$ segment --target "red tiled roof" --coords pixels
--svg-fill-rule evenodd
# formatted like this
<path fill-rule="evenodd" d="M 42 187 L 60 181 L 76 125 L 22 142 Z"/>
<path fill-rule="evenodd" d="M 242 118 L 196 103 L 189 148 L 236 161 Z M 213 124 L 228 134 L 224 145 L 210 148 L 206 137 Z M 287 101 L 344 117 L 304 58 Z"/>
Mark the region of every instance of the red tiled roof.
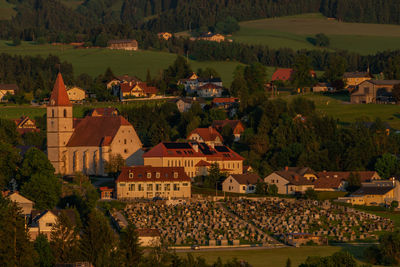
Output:
<path fill-rule="evenodd" d="M 69 99 L 64 82 L 61 73 L 58 73 L 57 78 L 55 82 L 53 90 L 51 94 L 49 102 L 49 106 L 70 106 L 72 105 Z"/>
<path fill-rule="evenodd" d="M 68 147 L 85 146 L 94 146 L 109 145 L 112 141 L 119 129 L 123 125 L 131 125 L 126 119 L 121 116 L 109 117 L 95 117 L 87 116 L 77 125 L 67 145 Z"/>
<path fill-rule="evenodd" d="M 274 81 L 279 80 L 284 81 L 288 81 L 290 80 L 293 73 L 293 69 L 289 68 L 280 68 L 282 69 L 278 69 L 273 73 L 272 78 L 271 80 Z"/>
<path fill-rule="evenodd" d="M 234 103 L 238 101 L 238 98 L 234 98 L 233 97 L 229 98 L 214 98 L 212 101 L 212 103 Z"/>
<path fill-rule="evenodd" d="M 101 108 L 97 108 L 93 109 L 90 113 L 90 115 L 94 117 L 95 116 L 113 116 L 118 115 L 118 110 L 115 108 L 107 107 L 103 107 Z"/>
<path fill-rule="evenodd" d="M 126 167 L 122 168 L 121 172 L 116 181 L 116 183 L 123 182 L 173 182 L 175 181 L 190 182 L 191 180 L 184 170 L 184 167 L 164 167 L 142 166 L 135 166 L 133 167 Z M 175 178 L 175 173 L 177 173 L 177 178 Z"/>
<path fill-rule="evenodd" d="M 217 137 L 219 138 L 221 142 L 223 142 L 223 138 L 219 132 L 215 129 L 213 127 L 210 127 L 206 128 L 197 128 L 190 133 L 188 137 L 188 140 L 192 134 L 198 134 L 203 140 L 207 142 L 210 141 L 215 141 Z"/>
<path fill-rule="evenodd" d="M 229 125 L 233 131 L 234 134 L 241 134 L 244 130 L 244 126 L 240 120 L 231 120 L 225 119 L 227 120 L 217 120 L 213 121 L 212 126 L 213 127 L 220 131 L 227 125 Z M 239 128 L 238 126 L 240 125 L 241 127 Z"/>
<path fill-rule="evenodd" d="M 8 90 L 17 91 L 19 90 L 19 88 L 17 84 L 0 84 L 0 90 L 5 90 L 10 91 Z"/>
<path fill-rule="evenodd" d="M 232 174 L 228 176 L 228 178 L 231 177 L 235 179 L 239 184 L 255 184 L 260 180 L 261 182 L 261 177 L 260 179 L 259 175 L 252 173 L 249 173 L 245 174 Z"/>
<path fill-rule="evenodd" d="M 244 158 L 226 146 L 220 145 L 213 148 L 204 143 L 176 142 L 164 142 L 158 144 L 143 155 L 143 158 L 160 157 L 180 157 L 178 158 L 186 157 L 184 158 L 193 157 L 206 157 L 206 159 L 210 161 L 217 160 L 244 160 Z M 198 153 L 193 147 L 197 145 L 198 147 Z"/>
<path fill-rule="evenodd" d="M 204 85 L 197 88 L 198 90 L 213 89 L 221 89 L 222 91 L 223 87 L 222 87 L 212 83 L 208 83 Z"/>
<path fill-rule="evenodd" d="M 131 83 L 133 84 L 127 83 L 123 83 L 119 86 L 121 86 L 121 91 L 125 93 L 131 92 L 133 88 L 137 85 L 144 93 L 149 94 L 157 94 L 158 90 L 156 87 L 146 86 L 148 85 L 144 82 L 139 82 L 135 83 Z"/>
<path fill-rule="evenodd" d="M 374 171 L 356 171 L 336 172 L 329 172 L 323 171 L 325 172 L 318 172 L 317 175 L 320 178 L 318 179 L 324 178 L 331 179 L 331 178 L 335 179 L 347 180 L 349 176 L 351 173 L 358 174 L 360 177 L 360 181 L 362 182 L 366 182 L 371 181 L 374 176 L 379 177 L 378 179 L 380 179 L 379 175 Z"/>
<path fill-rule="evenodd" d="M 275 173 L 280 176 L 287 180 L 290 183 L 294 185 L 312 185 L 313 183 L 313 182 L 300 175 L 296 172 L 288 170 L 289 171 L 276 171 Z"/>
<path fill-rule="evenodd" d="M 341 185 L 344 180 L 345 179 L 339 178 L 320 178 L 314 181 L 314 187 L 317 189 L 338 189 Z"/>

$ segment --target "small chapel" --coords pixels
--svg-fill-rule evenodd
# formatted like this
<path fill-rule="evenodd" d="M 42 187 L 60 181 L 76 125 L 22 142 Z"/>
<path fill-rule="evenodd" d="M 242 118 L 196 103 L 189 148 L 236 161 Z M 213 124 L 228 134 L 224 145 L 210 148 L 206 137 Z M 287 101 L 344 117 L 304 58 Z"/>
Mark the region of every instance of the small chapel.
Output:
<path fill-rule="evenodd" d="M 65 85 L 61 74 L 58 73 L 53 90 L 47 108 L 47 150 L 48 158 L 54 167 L 57 174 L 65 175 L 72 175 L 77 172 L 81 172 L 87 175 L 106 175 L 105 166 L 112 156 L 121 155 L 126 162 L 126 166 L 139 165 L 143 164 L 142 153 L 142 144 L 133 126 L 123 117 L 116 112 L 105 112 L 97 113 L 93 112 L 89 115 L 81 119 L 73 118 L 73 107 L 69 99 Z"/>

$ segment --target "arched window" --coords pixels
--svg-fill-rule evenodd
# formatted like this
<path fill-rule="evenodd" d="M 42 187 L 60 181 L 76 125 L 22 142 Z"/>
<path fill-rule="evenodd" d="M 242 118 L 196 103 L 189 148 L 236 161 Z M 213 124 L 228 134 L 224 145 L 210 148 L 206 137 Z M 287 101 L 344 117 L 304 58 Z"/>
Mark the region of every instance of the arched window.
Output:
<path fill-rule="evenodd" d="M 67 110 L 65 108 L 64 110 L 63 114 L 64 112 L 64 117 L 67 117 Z"/>

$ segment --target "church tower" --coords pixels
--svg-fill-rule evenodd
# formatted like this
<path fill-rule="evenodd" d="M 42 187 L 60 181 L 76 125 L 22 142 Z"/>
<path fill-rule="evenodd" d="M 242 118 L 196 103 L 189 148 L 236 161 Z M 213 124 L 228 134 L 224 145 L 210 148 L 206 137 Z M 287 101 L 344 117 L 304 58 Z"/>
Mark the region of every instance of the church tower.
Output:
<path fill-rule="evenodd" d="M 47 148 L 48 158 L 55 169 L 55 172 L 61 174 L 65 174 L 67 169 L 68 159 L 67 149 L 66 146 L 73 132 L 73 110 L 72 105 L 69 99 L 63 79 L 59 72 L 47 107 Z"/>

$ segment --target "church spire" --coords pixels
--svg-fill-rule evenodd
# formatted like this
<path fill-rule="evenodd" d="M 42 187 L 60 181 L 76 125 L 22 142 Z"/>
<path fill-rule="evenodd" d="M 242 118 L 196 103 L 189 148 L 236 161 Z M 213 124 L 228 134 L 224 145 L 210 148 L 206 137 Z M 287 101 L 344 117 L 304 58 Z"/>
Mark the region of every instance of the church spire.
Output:
<path fill-rule="evenodd" d="M 72 105 L 69 99 L 64 82 L 61 73 L 58 73 L 51 96 L 49 101 L 49 105 L 52 106 L 70 106 Z"/>

